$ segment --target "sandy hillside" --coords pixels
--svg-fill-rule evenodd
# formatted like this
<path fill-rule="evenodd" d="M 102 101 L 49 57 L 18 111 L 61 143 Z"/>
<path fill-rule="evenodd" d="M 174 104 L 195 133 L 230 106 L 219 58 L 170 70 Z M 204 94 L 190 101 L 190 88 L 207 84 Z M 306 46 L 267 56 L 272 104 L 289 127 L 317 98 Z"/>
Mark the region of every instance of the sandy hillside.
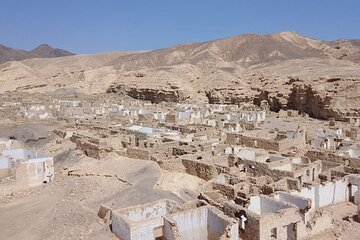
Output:
<path fill-rule="evenodd" d="M 258 104 L 263 100 L 269 101 L 272 110 L 293 109 L 304 111 L 313 117 L 324 118 L 334 117 L 340 120 L 349 115 L 359 115 L 360 97 L 358 93 L 360 82 L 360 45 L 358 40 L 346 40 L 327 42 L 313 39 L 291 32 L 283 32 L 269 35 L 246 34 L 208 42 L 187 44 L 168 48 L 144 52 L 121 52 L 39 59 L 30 59 L 17 62 L 8 62 L 0 65 L 0 81 L 2 85 L 0 92 L 12 91 L 49 92 L 68 90 L 86 93 L 103 93 L 107 92 L 124 93 L 134 98 L 150 100 L 154 102 L 167 101 L 187 101 L 198 100 L 213 103 L 236 103 L 244 101 L 251 101 Z M 303 107 L 304 104 L 312 107 Z"/>

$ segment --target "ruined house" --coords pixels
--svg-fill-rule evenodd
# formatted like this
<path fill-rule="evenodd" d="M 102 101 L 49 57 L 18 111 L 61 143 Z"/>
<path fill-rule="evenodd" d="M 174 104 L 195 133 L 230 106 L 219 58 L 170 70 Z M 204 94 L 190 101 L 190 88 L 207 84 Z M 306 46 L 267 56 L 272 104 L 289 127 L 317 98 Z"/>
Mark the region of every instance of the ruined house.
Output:
<path fill-rule="evenodd" d="M 179 240 L 194 240 L 192 239 L 202 240 L 229 239 L 234 240 L 238 240 L 238 224 L 235 220 L 228 217 L 215 208 L 208 206 L 204 206 L 196 208 L 184 210 L 175 210 L 176 203 L 169 200 L 161 200 L 156 202 L 112 211 L 112 231 L 120 238 L 124 240 L 151 240 L 156 239 Z"/>

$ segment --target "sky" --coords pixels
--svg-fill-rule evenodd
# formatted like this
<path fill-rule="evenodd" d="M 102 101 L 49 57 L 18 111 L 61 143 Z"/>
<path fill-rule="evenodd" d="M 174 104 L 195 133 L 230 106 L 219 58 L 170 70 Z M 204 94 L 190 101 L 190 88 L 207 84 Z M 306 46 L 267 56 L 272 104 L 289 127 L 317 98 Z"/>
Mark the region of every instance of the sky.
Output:
<path fill-rule="evenodd" d="M 15 48 L 30 50 L 41 44 L 46 43 L 57 48 L 62 48 L 79 54 L 114 51 L 148 50 L 162 48 L 185 43 L 207 41 L 247 33 L 267 34 L 283 31 L 294 31 L 313 38 L 324 40 L 349 39 L 360 39 L 360 0 L 230 0 L 0 0 L 0 44 Z"/>

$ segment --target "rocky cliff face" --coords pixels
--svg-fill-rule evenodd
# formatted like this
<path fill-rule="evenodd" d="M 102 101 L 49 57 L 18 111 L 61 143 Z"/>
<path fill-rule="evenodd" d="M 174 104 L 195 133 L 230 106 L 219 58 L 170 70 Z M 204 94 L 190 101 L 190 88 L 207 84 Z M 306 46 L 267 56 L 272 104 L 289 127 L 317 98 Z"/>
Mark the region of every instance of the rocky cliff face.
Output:
<path fill-rule="evenodd" d="M 280 84 L 275 88 L 252 88 L 245 94 L 240 91 L 236 88 L 214 88 L 206 92 L 209 103 L 226 104 L 237 104 L 243 102 L 252 102 L 259 106 L 263 100 L 268 102 L 271 110 L 276 112 L 281 109 L 285 110 L 290 109 L 306 113 L 313 118 L 324 119 L 334 118 L 337 120 L 345 120 L 346 116 L 360 116 L 360 79 L 344 79 L 340 78 L 320 79 L 316 81 L 309 81 L 290 78 L 290 80 L 281 85 Z"/>
<path fill-rule="evenodd" d="M 286 108 L 293 109 L 309 114 L 309 116 L 316 118 L 327 119 L 330 117 L 334 117 L 339 120 L 342 120 L 341 114 L 330 107 L 331 97 L 322 94 L 313 89 L 311 85 L 294 85 L 291 92 L 288 96 Z"/>
<path fill-rule="evenodd" d="M 181 102 L 187 100 L 189 97 L 189 95 L 183 91 L 176 89 L 165 89 L 145 88 L 133 87 L 129 87 L 122 85 L 112 84 L 107 91 L 109 93 L 120 93 L 128 95 L 136 99 L 152 101 L 150 102 L 155 103 L 159 103 L 164 101 L 167 102 Z"/>
<path fill-rule="evenodd" d="M 244 95 L 235 88 L 214 88 L 206 92 L 206 97 L 208 98 L 208 102 L 212 104 L 238 104 L 242 102 L 249 102 L 254 101 L 255 97 L 255 95 Z"/>

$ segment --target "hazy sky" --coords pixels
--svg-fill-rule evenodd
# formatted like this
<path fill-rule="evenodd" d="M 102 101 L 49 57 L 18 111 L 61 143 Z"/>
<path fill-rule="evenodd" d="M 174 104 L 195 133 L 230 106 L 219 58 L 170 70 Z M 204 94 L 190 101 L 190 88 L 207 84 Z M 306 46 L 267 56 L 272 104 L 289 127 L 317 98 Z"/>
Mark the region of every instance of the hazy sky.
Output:
<path fill-rule="evenodd" d="M 182 43 L 204 41 L 245 33 L 254 33 L 265 34 L 282 31 L 295 31 L 314 38 L 326 40 L 343 39 L 360 39 L 360 0 L 252 0 L 245 1 L 237 0 L 0 0 L 0 43 L 11 47 L 29 50 L 42 43 L 47 43 L 54 47 L 62 48 L 77 53 L 89 53 L 109 51 L 144 50 L 162 48 Z"/>

